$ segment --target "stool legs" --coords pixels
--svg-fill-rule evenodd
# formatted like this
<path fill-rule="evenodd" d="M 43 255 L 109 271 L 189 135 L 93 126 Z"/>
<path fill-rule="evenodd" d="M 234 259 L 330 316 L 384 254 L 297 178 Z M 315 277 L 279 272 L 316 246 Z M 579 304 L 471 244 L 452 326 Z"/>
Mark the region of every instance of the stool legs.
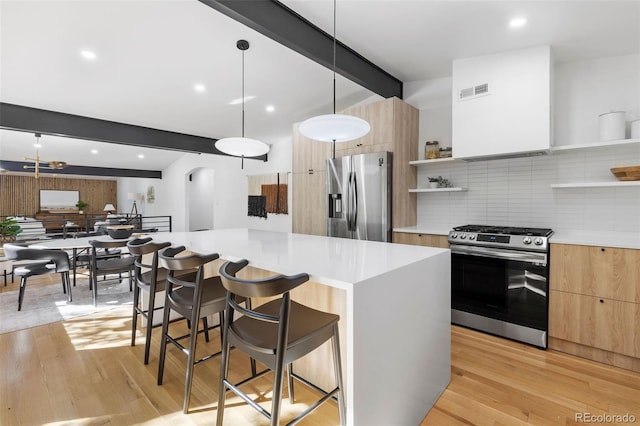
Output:
<path fill-rule="evenodd" d="M 25 277 L 21 277 L 19 293 L 18 307 L 18 311 L 21 311 L 21 309 L 23 301 L 25 289 L 26 288 L 27 278 Z"/>
<path fill-rule="evenodd" d="M 340 350 L 338 325 L 336 323 L 333 327 L 333 335 L 332 339 L 335 381 L 337 387 L 339 387 L 338 396 L 338 404 L 340 420 L 340 425 L 346 425 L 346 409 L 344 395 L 344 389 L 342 377 L 341 361 Z"/>

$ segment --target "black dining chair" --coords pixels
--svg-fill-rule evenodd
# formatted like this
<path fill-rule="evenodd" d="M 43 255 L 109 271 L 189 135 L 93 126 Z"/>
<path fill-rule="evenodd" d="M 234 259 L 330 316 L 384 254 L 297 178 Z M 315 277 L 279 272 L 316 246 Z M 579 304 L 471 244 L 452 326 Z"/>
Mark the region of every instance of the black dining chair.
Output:
<path fill-rule="evenodd" d="M 101 249 L 116 249 L 126 247 L 128 240 L 90 240 L 91 249 L 90 268 L 90 286 L 93 291 L 93 298 L 94 306 L 97 306 L 98 292 L 98 277 L 102 275 L 106 277 L 108 275 L 117 274 L 120 281 L 122 273 L 127 273 L 129 281 L 129 290 L 133 291 L 133 281 L 134 257 L 127 253 L 123 253 L 116 257 L 104 257 L 100 255 Z"/>
<path fill-rule="evenodd" d="M 69 275 L 70 267 L 70 262 L 68 254 L 62 250 L 36 249 L 25 248 L 16 251 L 16 261 L 43 261 L 46 263 L 33 263 L 17 267 L 14 271 L 15 275 L 21 278 L 18 300 L 18 311 L 21 311 L 28 278 L 34 276 L 55 273 L 60 273 L 63 291 L 68 297 L 68 302 L 72 302 L 72 295 Z"/>
<path fill-rule="evenodd" d="M 235 275 L 249 263 L 246 259 L 235 262 L 227 262 L 219 269 L 223 286 L 227 290 L 220 377 L 218 394 L 217 425 L 221 426 L 223 422 L 226 392 L 230 390 L 267 418 L 272 426 L 279 426 L 284 375 L 288 371 L 289 401 L 294 402 L 293 378 L 298 379 L 291 368 L 293 362 L 310 353 L 330 339 L 333 343 L 333 356 L 336 387 L 328 392 L 324 392 L 321 398 L 287 424 L 295 424 L 320 405 L 337 395 L 340 421 L 341 425 L 345 425 L 346 414 L 340 355 L 338 324 L 340 317 L 334 314 L 322 312 L 290 300 L 290 291 L 308 281 L 310 276 L 305 273 L 289 276 L 279 275 L 257 280 L 241 279 Z M 240 389 L 240 384 L 231 382 L 228 375 L 230 350 L 232 346 L 264 364 L 274 372 L 273 388 L 270 413 Z M 276 298 L 254 309 L 240 306 L 237 301 L 246 298 Z M 236 318 L 236 313 L 242 315 Z"/>

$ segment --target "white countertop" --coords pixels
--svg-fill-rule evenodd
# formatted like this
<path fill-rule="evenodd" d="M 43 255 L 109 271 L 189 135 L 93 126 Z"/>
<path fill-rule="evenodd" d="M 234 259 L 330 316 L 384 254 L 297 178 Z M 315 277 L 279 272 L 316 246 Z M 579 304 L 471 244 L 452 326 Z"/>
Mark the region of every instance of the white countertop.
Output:
<path fill-rule="evenodd" d="M 244 229 L 224 229 L 218 230 L 191 232 L 164 232 L 147 234 L 157 241 L 169 241 L 175 246 L 183 245 L 193 251 L 201 253 L 219 253 L 223 259 L 234 260 L 245 258 L 255 267 L 289 275 L 304 272 L 308 273 L 313 281 L 339 288 L 343 288 L 389 272 L 442 252 L 447 250 L 436 248 L 318 236 Z M 32 245 L 43 248 L 59 248 L 68 249 L 89 247 L 88 240 L 111 239 L 107 236 L 47 241 Z"/>
<path fill-rule="evenodd" d="M 550 243 L 563 244 L 570 244 L 612 247 L 636 249 L 640 249 L 640 232 L 623 232 L 609 231 L 595 232 L 591 231 L 587 232 L 581 231 L 555 231 L 550 239 Z"/>
<path fill-rule="evenodd" d="M 447 250 L 442 249 L 339 238 L 245 229 L 225 229 L 209 231 L 161 233 L 149 234 L 157 241 L 169 241 L 176 245 L 183 245 L 196 252 L 218 252 L 222 258 L 229 260 L 247 259 L 252 266 L 285 274 L 308 273 L 312 281 L 340 288 L 346 287 L 386 273 Z"/>

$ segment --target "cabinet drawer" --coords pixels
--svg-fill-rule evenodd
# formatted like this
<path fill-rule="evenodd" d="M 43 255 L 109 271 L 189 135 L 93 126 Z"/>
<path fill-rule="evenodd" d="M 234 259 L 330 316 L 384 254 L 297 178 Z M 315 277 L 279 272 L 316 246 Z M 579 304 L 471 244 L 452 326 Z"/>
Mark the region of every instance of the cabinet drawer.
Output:
<path fill-rule="evenodd" d="M 559 244 L 551 244 L 550 276 L 550 289 L 636 303 L 640 303 L 640 250 L 618 248 Z"/>
<path fill-rule="evenodd" d="M 395 232 L 393 234 L 393 242 L 403 244 L 416 245 L 441 248 L 449 248 L 448 237 L 443 235 L 423 234 Z"/>
<path fill-rule="evenodd" d="M 635 357 L 640 357 L 640 309 L 640 304 L 619 301 L 577 294 L 551 290 L 549 300 L 549 336 L 604 350 Z"/>

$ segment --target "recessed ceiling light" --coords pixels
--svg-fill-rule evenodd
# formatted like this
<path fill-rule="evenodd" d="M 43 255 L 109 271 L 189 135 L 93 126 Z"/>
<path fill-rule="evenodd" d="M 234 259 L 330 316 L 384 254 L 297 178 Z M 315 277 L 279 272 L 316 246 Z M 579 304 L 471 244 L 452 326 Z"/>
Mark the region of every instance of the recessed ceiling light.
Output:
<path fill-rule="evenodd" d="M 275 111 L 275 107 L 272 105 L 267 105 L 265 109 L 266 109 L 267 112 L 273 112 Z"/>
<path fill-rule="evenodd" d="M 523 26 L 527 23 L 527 19 L 523 17 L 518 17 L 513 19 L 509 22 L 509 26 L 512 28 L 518 28 Z"/>
<path fill-rule="evenodd" d="M 202 84 L 195 84 L 194 86 L 194 90 L 201 93 L 206 91 L 206 87 Z"/>
<path fill-rule="evenodd" d="M 144 157 L 144 155 L 142 154 L 138 154 L 138 158 L 143 159 Z"/>
<path fill-rule="evenodd" d="M 83 58 L 91 61 L 96 59 L 97 57 L 96 53 L 90 50 L 82 50 L 80 53 Z"/>
<path fill-rule="evenodd" d="M 238 98 L 229 102 L 229 105 L 235 105 L 240 104 L 243 102 L 243 98 Z M 245 96 L 244 99 L 245 102 L 249 101 L 256 98 L 256 96 Z"/>
<path fill-rule="evenodd" d="M 98 150 L 96 149 L 92 149 L 90 152 L 93 154 L 98 154 Z"/>

